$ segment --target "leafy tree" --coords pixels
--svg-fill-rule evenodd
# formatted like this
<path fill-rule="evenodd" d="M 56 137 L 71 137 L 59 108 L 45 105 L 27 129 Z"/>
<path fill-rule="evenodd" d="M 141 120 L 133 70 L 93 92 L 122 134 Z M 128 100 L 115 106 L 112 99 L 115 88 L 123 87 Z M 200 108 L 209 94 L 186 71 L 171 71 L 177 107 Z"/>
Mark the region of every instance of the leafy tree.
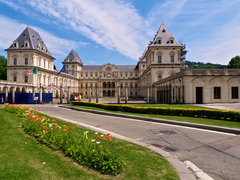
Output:
<path fill-rule="evenodd" d="M 205 63 L 205 64 L 202 62 L 196 62 L 186 61 L 186 66 L 187 64 L 189 68 L 192 69 L 224 69 L 228 66 L 219 64 Z"/>
<path fill-rule="evenodd" d="M 234 57 L 230 60 L 228 65 L 227 68 L 232 69 L 239 69 L 240 67 L 240 56 L 236 56 Z"/>
<path fill-rule="evenodd" d="M 7 72 L 6 68 L 7 64 L 7 60 L 4 56 L 0 56 L 0 80 L 7 80 Z"/>

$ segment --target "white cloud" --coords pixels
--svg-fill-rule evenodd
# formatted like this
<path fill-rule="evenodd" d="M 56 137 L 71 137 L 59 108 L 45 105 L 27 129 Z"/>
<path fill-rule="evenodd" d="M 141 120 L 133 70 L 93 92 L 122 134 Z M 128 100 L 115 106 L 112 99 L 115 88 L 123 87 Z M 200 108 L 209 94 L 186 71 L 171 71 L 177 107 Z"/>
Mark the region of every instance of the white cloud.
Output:
<path fill-rule="evenodd" d="M 72 49 L 68 49 L 69 47 L 74 48 L 85 45 L 87 43 L 73 41 L 60 38 L 51 33 L 44 30 L 40 28 L 31 26 L 31 27 L 39 33 L 49 49 L 53 56 L 62 57 L 63 55 L 67 55 L 70 51 Z M 5 27 L 0 29 L 0 47 L 1 49 L 5 49 L 9 47 L 12 43 L 20 34 L 27 26 L 27 25 L 14 20 L 6 17 L 4 16 L 0 16 L 0 21 L 4 26 Z"/>
<path fill-rule="evenodd" d="M 107 48 L 116 50 L 122 54 L 137 60 L 143 50 L 142 44 L 146 44 L 147 40 L 145 32 L 145 20 L 138 14 L 136 9 L 132 5 L 126 1 L 122 0 L 111 0 L 113 1 L 97 0 L 88 1 L 82 0 L 67 0 L 69 1 L 61 0 L 56 1 L 52 0 L 28 0 L 17 2 L 19 7 L 40 13 L 49 18 L 49 20 L 56 21 L 61 25 L 66 28 L 70 28 L 92 40 L 101 45 Z"/>

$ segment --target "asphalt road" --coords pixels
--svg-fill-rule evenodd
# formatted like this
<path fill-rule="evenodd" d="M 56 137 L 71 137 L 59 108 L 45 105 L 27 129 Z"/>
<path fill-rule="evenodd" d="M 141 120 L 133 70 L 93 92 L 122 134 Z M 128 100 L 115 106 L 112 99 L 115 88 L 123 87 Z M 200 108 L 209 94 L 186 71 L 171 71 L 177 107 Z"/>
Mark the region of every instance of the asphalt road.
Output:
<path fill-rule="evenodd" d="M 149 122 L 140 121 L 132 119 L 108 116 L 89 113 L 62 108 L 51 105 L 39 105 L 41 112 L 54 116 L 65 118 L 100 128 L 144 143 L 153 145 L 168 152 L 178 158 L 181 162 L 187 161 L 191 162 L 201 169 L 211 177 L 216 180 L 240 180 L 240 136 L 236 135 L 216 132 L 205 130 L 172 125 Z"/>

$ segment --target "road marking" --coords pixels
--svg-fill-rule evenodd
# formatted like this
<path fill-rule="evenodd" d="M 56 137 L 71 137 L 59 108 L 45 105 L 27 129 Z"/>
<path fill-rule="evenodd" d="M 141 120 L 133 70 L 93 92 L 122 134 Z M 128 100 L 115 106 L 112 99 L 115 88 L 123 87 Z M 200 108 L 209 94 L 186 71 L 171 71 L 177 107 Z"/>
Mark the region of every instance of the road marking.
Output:
<path fill-rule="evenodd" d="M 184 161 L 184 164 L 193 171 L 196 176 L 201 180 L 213 180 L 213 178 L 212 178 L 207 174 L 204 172 L 191 162 L 189 161 Z"/>

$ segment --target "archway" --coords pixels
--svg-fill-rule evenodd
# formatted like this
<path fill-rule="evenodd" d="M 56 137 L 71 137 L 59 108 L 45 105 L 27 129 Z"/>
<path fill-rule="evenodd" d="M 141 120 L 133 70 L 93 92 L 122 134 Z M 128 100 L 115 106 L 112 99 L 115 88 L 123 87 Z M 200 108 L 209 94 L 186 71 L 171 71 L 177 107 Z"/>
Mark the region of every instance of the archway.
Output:
<path fill-rule="evenodd" d="M 103 93 L 103 97 L 106 97 L 106 91 L 104 89 Z"/>
<path fill-rule="evenodd" d="M 111 88 L 111 83 L 109 81 L 107 84 L 107 88 Z"/>
<path fill-rule="evenodd" d="M 107 92 L 107 96 L 110 97 L 111 95 L 111 91 L 109 89 Z"/>
<path fill-rule="evenodd" d="M 103 88 L 106 88 L 106 82 L 103 82 Z"/>
<path fill-rule="evenodd" d="M 16 93 L 20 93 L 21 91 L 19 87 L 16 88 Z M 11 92 L 12 92 L 12 91 L 11 90 Z"/>

